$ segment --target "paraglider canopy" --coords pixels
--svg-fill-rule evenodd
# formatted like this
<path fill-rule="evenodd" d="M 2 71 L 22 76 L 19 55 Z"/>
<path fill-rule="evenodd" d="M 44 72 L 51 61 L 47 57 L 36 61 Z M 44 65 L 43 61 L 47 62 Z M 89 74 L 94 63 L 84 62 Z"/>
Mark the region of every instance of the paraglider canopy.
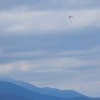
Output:
<path fill-rule="evenodd" d="M 69 19 L 72 17 L 74 16 L 69 16 Z"/>
<path fill-rule="evenodd" d="M 74 16 L 69 16 L 70 22 L 72 22 L 71 18 Z"/>

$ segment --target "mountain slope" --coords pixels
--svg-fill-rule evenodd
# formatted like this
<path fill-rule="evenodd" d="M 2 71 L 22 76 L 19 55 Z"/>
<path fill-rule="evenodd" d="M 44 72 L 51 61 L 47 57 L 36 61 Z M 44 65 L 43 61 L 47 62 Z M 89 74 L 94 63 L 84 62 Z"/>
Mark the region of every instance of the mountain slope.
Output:
<path fill-rule="evenodd" d="M 6 94 L 17 95 L 29 98 L 33 100 L 65 100 L 67 99 L 63 98 L 52 96 L 40 94 L 29 90 L 20 86 L 16 85 L 12 83 L 1 81 L 0 82 L 0 93 L 2 94 Z"/>
<path fill-rule="evenodd" d="M 4 94 L 0 94 L 0 100 L 31 100 L 33 99 L 26 98 L 21 96 L 15 95 Z"/>
<path fill-rule="evenodd" d="M 43 94 L 54 96 L 66 98 L 70 98 L 79 97 L 86 97 L 86 96 L 79 93 L 75 91 L 71 90 L 61 90 L 53 88 L 40 88 L 28 83 L 20 81 L 16 81 L 13 79 L 8 78 L 10 79 L 7 78 L 2 78 L 1 76 L 0 80 L 2 80 L 10 82 L 18 85 L 30 90 L 36 92 Z"/>
<path fill-rule="evenodd" d="M 77 97 L 75 98 L 76 97 L 72 98 L 64 98 L 52 96 L 41 94 L 31 91 L 18 85 L 12 83 L 1 81 L 0 82 L 0 100 L 100 100 L 100 98 L 96 98 L 82 97 Z"/>
<path fill-rule="evenodd" d="M 49 87 L 44 88 L 40 88 L 25 82 L 20 82 L 22 81 L 14 83 L 21 86 L 22 86 L 32 91 L 33 91 L 43 94 L 55 96 L 60 97 L 68 98 L 81 97 L 86 97 L 86 96 L 79 93 L 75 91 L 71 90 L 60 90 L 53 88 L 47 88 Z"/>

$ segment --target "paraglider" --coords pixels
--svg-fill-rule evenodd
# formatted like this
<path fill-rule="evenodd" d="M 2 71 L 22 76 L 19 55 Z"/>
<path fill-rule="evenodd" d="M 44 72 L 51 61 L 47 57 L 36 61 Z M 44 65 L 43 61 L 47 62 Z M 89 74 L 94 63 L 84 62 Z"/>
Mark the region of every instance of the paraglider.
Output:
<path fill-rule="evenodd" d="M 69 19 L 72 17 L 74 16 L 69 16 Z"/>
<path fill-rule="evenodd" d="M 69 20 L 70 19 L 74 16 L 69 16 Z M 72 21 L 73 20 L 69 21 L 72 22 Z"/>

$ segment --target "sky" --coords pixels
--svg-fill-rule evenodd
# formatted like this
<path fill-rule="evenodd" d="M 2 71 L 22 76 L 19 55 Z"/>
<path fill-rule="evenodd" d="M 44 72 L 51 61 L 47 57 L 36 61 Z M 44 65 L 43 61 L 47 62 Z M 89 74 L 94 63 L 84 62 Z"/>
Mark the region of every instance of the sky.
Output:
<path fill-rule="evenodd" d="M 100 97 L 100 37 L 100 0 L 0 0 L 0 76 L 15 78 L 13 79 L 24 81 L 40 87 L 50 87 L 54 88 L 70 90 L 74 90 L 88 96 L 95 97 Z M 69 16 L 73 16 L 70 20 Z"/>

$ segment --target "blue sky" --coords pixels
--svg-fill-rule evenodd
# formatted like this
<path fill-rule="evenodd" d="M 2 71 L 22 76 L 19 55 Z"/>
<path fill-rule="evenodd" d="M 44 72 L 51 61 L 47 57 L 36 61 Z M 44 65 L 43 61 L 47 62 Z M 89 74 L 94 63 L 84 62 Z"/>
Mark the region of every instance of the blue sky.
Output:
<path fill-rule="evenodd" d="M 45 0 L 39 1 L 41 0 L 8 0 L 10 1 L 4 0 L 0 0 L 0 57 L 0 76 L 9 77 L 19 80 L 25 81 L 41 87 L 51 87 L 61 89 L 68 89 L 75 90 L 86 95 L 95 97 L 100 96 L 100 77 L 99 79 L 100 73 L 100 38 L 99 40 L 100 34 L 100 4 L 100 0 Z M 68 17 L 71 15 L 73 16 L 70 21 Z"/>

